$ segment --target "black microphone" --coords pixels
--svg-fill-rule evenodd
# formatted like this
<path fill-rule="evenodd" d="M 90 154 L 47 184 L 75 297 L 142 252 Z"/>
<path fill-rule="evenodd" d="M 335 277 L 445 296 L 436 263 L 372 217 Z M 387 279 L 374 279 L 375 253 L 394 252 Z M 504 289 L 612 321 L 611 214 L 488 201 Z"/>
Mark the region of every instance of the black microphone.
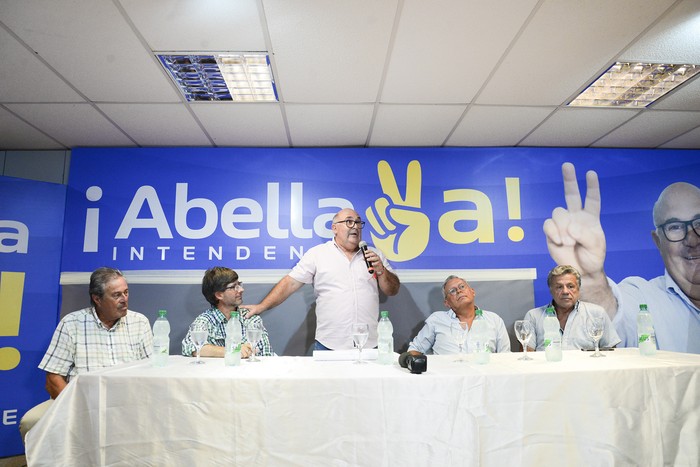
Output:
<path fill-rule="evenodd" d="M 413 355 L 409 352 L 405 352 L 400 354 L 398 359 L 399 365 L 403 368 L 408 368 L 412 374 L 420 374 L 427 371 L 427 356 L 423 354 L 417 355 Z"/>
<path fill-rule="evenodd" d="M 362 240 L 359 244 L 360 251 L 361 251 L 368 270 L 369 275 L 370 274 L 374 274 L 374 269 L 367 259 L 364 253 L 368 251 L 368 246 L 366 242 Z"/>

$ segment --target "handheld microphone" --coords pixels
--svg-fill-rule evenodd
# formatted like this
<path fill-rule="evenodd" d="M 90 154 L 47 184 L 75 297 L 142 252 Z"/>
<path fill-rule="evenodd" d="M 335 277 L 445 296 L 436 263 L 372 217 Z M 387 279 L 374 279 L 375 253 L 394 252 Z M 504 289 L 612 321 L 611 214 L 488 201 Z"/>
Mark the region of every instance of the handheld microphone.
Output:
<path fill-rule="evenodd" d="M 398 360 L 399 365 L 403 368 L 407 368 L 413 374 L 420 374 L 427 371 L 427 356 L 422 354 L 420 355 L 413 355 L 408 352 L 403 352 L 405 353 L 400 354 Z"/>
<path fill-rule="evenodd" d="M 368 251 L 368 246 L 366 242 L 364 241 L 360 241 L 359 246 L 360 250 L 362 253 L 363 258 L 366 264 L 368 271 L 369 274 L 374 274 L 374 269 L 367 259 L 364 252 Z"/>

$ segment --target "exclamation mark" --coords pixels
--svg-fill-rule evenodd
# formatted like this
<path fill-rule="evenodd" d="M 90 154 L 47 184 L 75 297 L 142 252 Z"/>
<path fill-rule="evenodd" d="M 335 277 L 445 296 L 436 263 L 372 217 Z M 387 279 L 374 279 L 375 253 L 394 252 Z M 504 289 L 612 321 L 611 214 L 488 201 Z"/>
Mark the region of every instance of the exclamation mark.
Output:
<path fill-rule="evenodd" d="M 514 220 L 521 220 L 520 189 L 519 178 L 505 177 L 508 212 L 508 218 Z M 524 230 L 518 226 L 511 226 L 508 231 L 508 236 L 511 241 L 516 242 L 522 241 L 524 237 Z"/>
<path fill-rule="evenodd" d="M 25 274 L 24 272 L 0 272 L 0 336 L 19 336 L 19 330 Z M 10 347 L 0 347 L 0 370 L 11 370 L 18 366 L 21 359 L 20 353 L 16 348 Z"/>

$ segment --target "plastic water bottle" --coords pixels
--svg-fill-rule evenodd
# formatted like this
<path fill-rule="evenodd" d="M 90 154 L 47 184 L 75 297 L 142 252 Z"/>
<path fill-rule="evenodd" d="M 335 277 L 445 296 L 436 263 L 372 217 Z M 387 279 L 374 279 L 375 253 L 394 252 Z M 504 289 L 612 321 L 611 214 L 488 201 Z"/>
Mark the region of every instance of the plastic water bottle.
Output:
<path fill-rule="evenodd" d="M 479 364 L 485 364 L 489 363 L 492 350 L 490 347 L 490 326 L 483 316 L 483 311 L 477 307 L 475 311 L 475 316 L 469 334 L 472 344 L 471 348 L 475 358 L 475 362 Z"/>
<path fill-rule="evenodd" d="M 164 367 L 167 363 L 169 352 L 169 345 L 170 341 L 169 337 L 170 329 L 170 325 L 167 319 L 167 310 L 158 310 L 158 317 L 155 321 L 153 327 L 153 349 L 152 362 L 155 367 Z"/>
<path fill-rule="evenodd" d="M 637 323 L 638 345 L 641 356 L 642 355 L 648 356 L 655 355 L 657 350 L 655 334 L 652 317 L 649 312 L 646 304 L 639 304 L 639 312 L 637 318 Z"/>
<path fill-rule="evenodd" d="M 555 314 L 554 308 L 551 305 L 546 308 L 546 316 L 543 323 L 544 329 L 544 342 L 545 354 L 547 361 L 562 361 L 562 343 L 559 322 Z"/>
<path fill-rule="evenodd" d="M 378 363 L 388 365 L 393 363 L 394 356 L 393 326 L 390 320 L 388 311 L 381 311 L 380 318 L 377 328 L 378 338 Z"/>
<path fill-rule="evenodd" d="M 235 309 L 231 314 L 226 326 L 225 351 L 225 356 L 224 360 L 226 366 L 235 366 L 240 365 L 241 359 L 241 353 L 242 331 L 241 324 L 239 320 L 239 312 Z"/>

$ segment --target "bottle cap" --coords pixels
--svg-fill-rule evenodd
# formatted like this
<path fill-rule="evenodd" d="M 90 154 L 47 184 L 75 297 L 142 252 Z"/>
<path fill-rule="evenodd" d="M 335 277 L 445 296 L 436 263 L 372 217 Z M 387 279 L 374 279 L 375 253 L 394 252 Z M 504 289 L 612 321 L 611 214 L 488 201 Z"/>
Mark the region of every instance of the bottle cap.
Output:
<path fill-rule="evenodd" d="M 167 315 L 167 311 L 163 309 L 162 309 L 158 311 L 158 316 L 161 317 L 166 317 Z"/>
<path fill-rule="evenodd" d="M 645 304 L 640 304 L 639 307 L 640 311 L 648 311 L 647 305 Z"/>
<path fill-rule="evenodd" d="M 382 318 L 387 317 L 388 317 L 389 313 L 388 311 L 382 311 L 381 310 L 380 315 Z"/>
<path fill-rule="evenodd" d="M 478 316 L 483 316 L 483 311 L 478 307 L 476 307 L 475 311 L 475 315 Z"/>

